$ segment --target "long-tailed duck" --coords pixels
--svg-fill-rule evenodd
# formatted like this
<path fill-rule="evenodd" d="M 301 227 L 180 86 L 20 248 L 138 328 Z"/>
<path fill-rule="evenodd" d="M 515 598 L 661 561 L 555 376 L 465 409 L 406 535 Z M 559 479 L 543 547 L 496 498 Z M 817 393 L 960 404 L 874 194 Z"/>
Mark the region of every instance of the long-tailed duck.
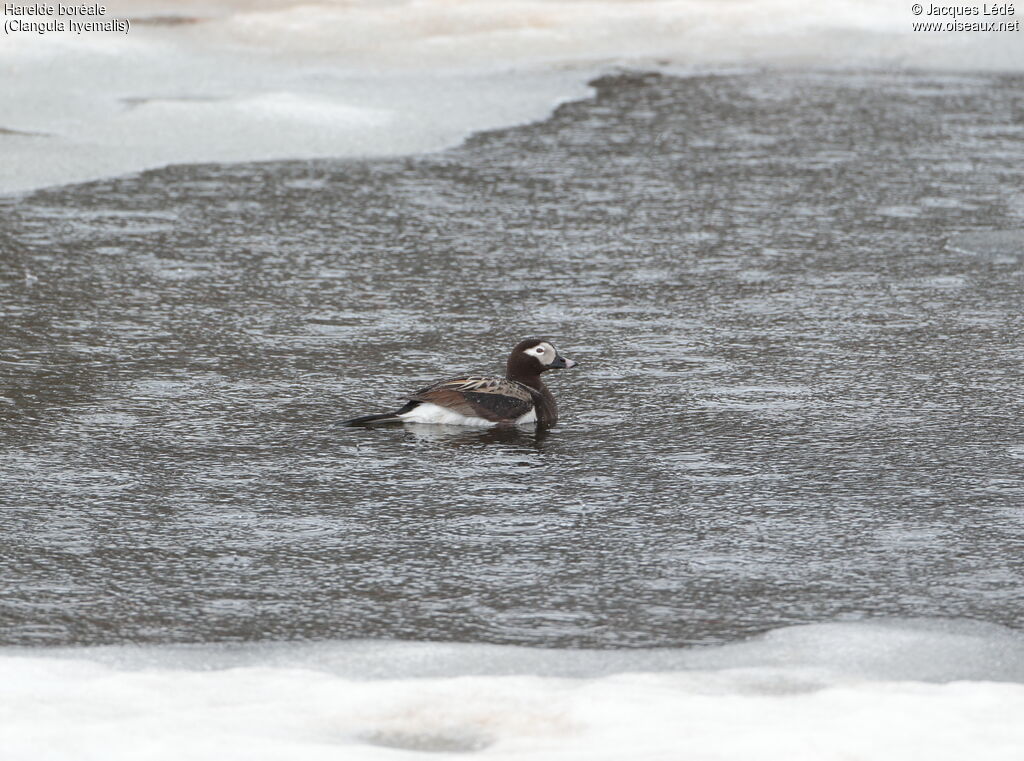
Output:
<path fill-rule="evenodd" d="M 387 413 L 364 416 L 345 421 L 342 425 L 358 425 L 374 423 L 406 422 L 477 426 L 503 426 L 533 423 L 543 426 L 552 425 L 557 422 L 558 416 L 555 399 L 540 378 L 541 373 L 552 369 L 573 368 L 577 362 L 561 356 L 550 342 L 536 337 L 522 341 L 514 347 L 507 361 L 505 377 L 464 376 L 439 382 L 418 391 L 408 397 L 410 401 L 400 409 Z"/>

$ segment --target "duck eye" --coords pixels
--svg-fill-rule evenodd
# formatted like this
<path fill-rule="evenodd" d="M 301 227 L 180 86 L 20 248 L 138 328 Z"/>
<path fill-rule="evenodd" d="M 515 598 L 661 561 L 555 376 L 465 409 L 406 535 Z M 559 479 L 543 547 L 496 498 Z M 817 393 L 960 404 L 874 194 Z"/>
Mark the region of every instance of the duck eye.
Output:
<path fill-rule="evenodd" d="M 536 347 L 535 350 L 535 352 L 539 354 L 543 354 L 544 353 L 544 349 L 541 347 Z"/>

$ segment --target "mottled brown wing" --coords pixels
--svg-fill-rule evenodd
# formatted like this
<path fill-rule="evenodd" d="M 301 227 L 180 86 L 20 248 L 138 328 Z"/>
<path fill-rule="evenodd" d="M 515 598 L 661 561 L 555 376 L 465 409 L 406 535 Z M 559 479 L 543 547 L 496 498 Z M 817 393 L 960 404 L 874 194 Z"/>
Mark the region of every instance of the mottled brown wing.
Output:
<path fill-rule="evenodd" d="M 431 402 L 466 415 L 479 417 L 497 422 L 511 421 L 530 411 L 534 407 L 533 393 L 523 385 L 501 378 L 471 376 L 443 381 L 418 391 L 409 398 L 418 401 Z"/>

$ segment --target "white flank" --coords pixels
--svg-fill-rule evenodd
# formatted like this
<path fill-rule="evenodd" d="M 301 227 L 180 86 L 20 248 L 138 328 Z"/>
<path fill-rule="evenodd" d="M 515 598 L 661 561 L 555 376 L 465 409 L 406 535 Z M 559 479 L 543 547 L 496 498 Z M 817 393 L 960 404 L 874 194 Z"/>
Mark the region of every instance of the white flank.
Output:
<path fill-rule="evenodd" d="M 399 415 L 404 421 L 417 423 L 487 427 L 496 425 L 496 423 L 476 416 L 467 416 L 453 410 L 428 402 L 423 402 L 409 412 Z"/>
<path fill-rule="evenodd" d="M 536 413 L 536 409 L 532 408 L 530 411 L 517 418 L 515 422 L 517 425 L 524 424 L 535 423 L 537 419 Z"/>

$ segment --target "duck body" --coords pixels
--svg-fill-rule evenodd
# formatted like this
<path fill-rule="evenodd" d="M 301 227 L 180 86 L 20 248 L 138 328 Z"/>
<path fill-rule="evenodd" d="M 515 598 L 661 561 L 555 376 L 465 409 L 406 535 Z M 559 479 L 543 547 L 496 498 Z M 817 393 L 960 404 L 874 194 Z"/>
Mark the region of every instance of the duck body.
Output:
<path fill-rule="evenodd" d="M 410 395 L 406 404 L 394 412 L 360 417 L 345 421 L 343 425 L 362 425 L 376 423 L 404 422 L 485 427 L 531 424 L 552 425 L 558 420 L 557 405 L 553 396 L 540 379 L 540 374 L 550 369 L 571 368 L 578 363 L 561 356 L 550 343 L 541 339 L 525 339 L 514 348 L 507 362 L 505 377 L 469 375 L 437 382 Z"/>

